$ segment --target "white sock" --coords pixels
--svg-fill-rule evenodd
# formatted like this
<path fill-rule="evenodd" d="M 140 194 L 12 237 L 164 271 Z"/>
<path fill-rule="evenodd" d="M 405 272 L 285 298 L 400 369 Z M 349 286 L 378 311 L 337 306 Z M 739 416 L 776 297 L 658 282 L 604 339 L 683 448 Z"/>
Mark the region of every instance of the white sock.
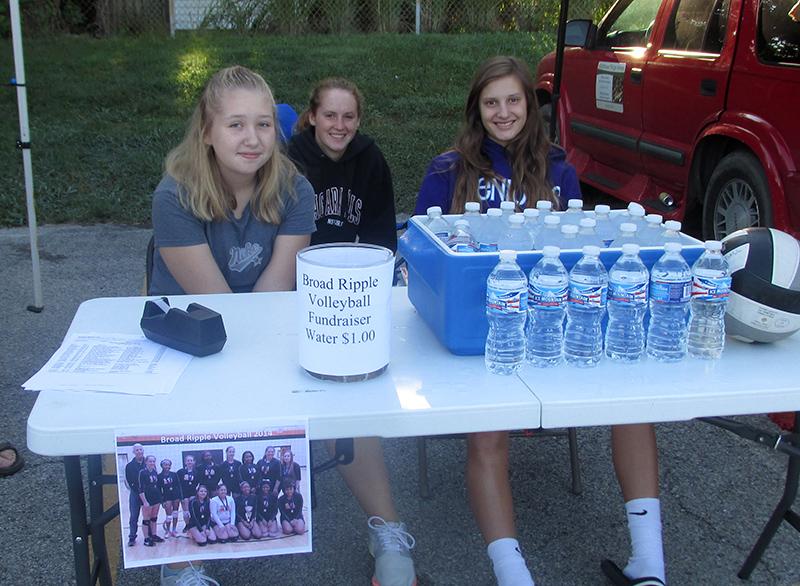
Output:
<path fill-rule="evenodd" d="M 487 551 L 492 562 L 497 581 L 499 586 L 535 586 L 532 578 L 520 551 L 518 541 L 511 538 L 502 538 L 489 543 Z"/>
<path fill-rule="evenodd" d="M 659 499 L 653 498 L 642 498 L 629 501 L 625 504 L 627 513 L 628 527 L 630 532 L 632 552 L 627 565 L 623 572 L 628 578 L 635 579 L 645 577 L 653 577 L 658 578 L 666 584 L 663 551 L 660 503 Z"/>

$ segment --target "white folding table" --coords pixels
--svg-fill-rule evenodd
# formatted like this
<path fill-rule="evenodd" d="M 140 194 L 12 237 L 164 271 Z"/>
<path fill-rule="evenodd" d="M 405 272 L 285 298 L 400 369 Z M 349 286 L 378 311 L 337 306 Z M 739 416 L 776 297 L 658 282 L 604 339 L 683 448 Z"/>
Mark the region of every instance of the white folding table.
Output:
<path fill-rule="evenodd" d="M 42 455 L 64 457 L 72 514 L 73 547 L 78 585 L 111 584 L 104 542 L 104 525 L 119 512 L 102 510 L 102 484 L 117 480 L 102 475 L 100 456 L 115 450 L 114 430 L 148 424 L 163 424 L 165 429 L 210 421 L 207 403 L 223 393 L 232 404 L 280 405 L 280 416 L 308 418 L 310 440 L 373 436 L 405 437 L 526 428 L 553 428 L 677 420 L 726 415 L 800 410 L 800 377 L 794 376 L 794 361 L 800 357 L 800 340 L 798 336 L 767 346 L 750 346 L 730 340 L 722 359 L 715 362 L 687 360 L 677 364 L 658 364 L 649 360 L 629 367 L 604 361 L 591 370 L 561 366 L 550 369 L 525 368 L 518 376 L 504 377 L 487 373 L 482 356 L 456 357 L 443 347 L 409 302 L 405 288 L 393 288 L 391 358 L 387 371 L 373 380 L 354 383 L 324 381 L 309 376 L 297 363 L 298 326 L 295 311 L 296 292 L 169 297 L 173 306 L 183 308 L 194 301 L 222 313 L 228 338 L 221 353 L 192 360 L 170 395 L 140 396 L 105 393 L 41 392 L 28 420 L 28 448 Z M 145 297 L 95 299 L 82 303 L 67 333 L 138 333 Z M 220 411 L 213 411 L 214 422 L 248 427 L 258 423 L 259 409 L 235 411 L 235 420 L 220 421 Z M 88 522 L 79 455 L 89 455 L 89 513 Z M 95 564 L 91 569 L 88 543 L 91 535 Z"/>

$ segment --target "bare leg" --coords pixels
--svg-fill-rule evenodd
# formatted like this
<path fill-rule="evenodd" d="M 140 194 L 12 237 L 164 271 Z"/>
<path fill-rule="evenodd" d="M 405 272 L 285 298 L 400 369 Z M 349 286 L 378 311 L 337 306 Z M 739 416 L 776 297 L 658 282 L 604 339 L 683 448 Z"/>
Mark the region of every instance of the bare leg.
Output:
<path fill-rule="evenodd" d="M 342 478 L 367 516 L 379 516 L 388 522 L 399 522 L 398 516 L 394 504 L 379 437 L 374 437 L 354 439 L 354 461 L 350 464 L 336 467 Z M 332 456 L 335 452 L 335 441 L 325 441 L 326 448 Z"/>
<path fill-rule="evenodd" d="M 659 498 L 658 473 L 658 458 L 656 438 L 653 424 L 613 425 L 611 429 L 612 439 L 612 456 L 616 474 L 625 502 L 639 498 Z"/>
<path fill-rule="evenodd" d="M 267 532 L 264 534 L 272 537 L 276 537 L 280 535 L 280 528 L 277 519 L 273 519 L 267 522 Z"/>
<path fill-rule="evenodd" d="M 191 536 L 198 544 L 202 544 L 206 543 L 207 539 L 205 533 L 198 530 L 198 529 L 194 527 L 189 530 Z M 181 564 L 173 564 L 167 565 L 171 569 L 176 569 L 186 567 L 188 567 L 188 564 L 183 563 Z"/>
<path fill-rule="evenodd" d="M 486 545 L 502 538 L 516 538 L 513 507 L 508 470 L 509 446 L 508 431 L 467 434 L 467 456 L 466 471 L 467 493 L 474 516 Z"/>
<path fill-rule="evenodd" d="M 662 539 L 662 532 L 658 480 L 658 457 L 655 433 L 653 424 L 639 424 L 635 425 L 612 426 L 612 451 L 615 470 L 625 502 L 627 523 L 631 539 L 631 555 L 622 573 L 632 579 L 648 576 L 653 576 L 665 583 L 665 574 Z"/>
<path fill-rule="evenodd" d="M 498 586 L 533 586 L 533 581 L 520 551 L 515 532 L 513 504 L 511 493 L 508 467 L 509 453 L 509 436 L 508 431 L 467 434 L 467 459 L 466 470 L 467 492 L 472 510 L 491 559 Z"/>

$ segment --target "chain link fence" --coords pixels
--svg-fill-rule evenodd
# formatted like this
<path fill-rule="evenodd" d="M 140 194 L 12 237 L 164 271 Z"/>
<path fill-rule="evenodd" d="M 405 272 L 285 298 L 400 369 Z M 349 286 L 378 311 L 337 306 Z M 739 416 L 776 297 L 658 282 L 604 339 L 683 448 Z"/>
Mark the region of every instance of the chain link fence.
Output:
<path fill-rule="evenodd" d="M 264 34 L 297 35 L 309 33 L 328 34 L 380 32 L 387 33 L 448 33 L 505 31 L 528 32 L 555 31 L 561 0 L 411 0 L 21 0 L 25 29 L 38 34 L 85 33 L 103 36 L 125 32 L 137 34 L 174 34 L 176 30 L 227 29 L 240 34 Z M 599 18 L 613 0 L 571 0 L 569 18 Z M 0 34 L 7 19 L 7 13 L 0 12 Z"/>

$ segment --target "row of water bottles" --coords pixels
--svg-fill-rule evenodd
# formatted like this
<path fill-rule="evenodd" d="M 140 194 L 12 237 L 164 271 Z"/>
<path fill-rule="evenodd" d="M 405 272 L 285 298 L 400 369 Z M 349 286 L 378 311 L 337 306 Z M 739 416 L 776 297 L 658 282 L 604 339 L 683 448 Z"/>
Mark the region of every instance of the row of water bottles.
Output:
<path fill-rule="evenodd" d="M 729 268 L 718 241 L 706 241 L 705 251 L 690 269 L 681 254 L 681 243 L 667 242 L 664 253 L 649 272 L 639 257 L 639 245 L 625 243 L 620 257 L 608 273 L 599 258 L 600 247 L 584 246 L 582 256 L 569 273 L 559 259 L 560 249 L 552 246 L 544 247 L 542 259 L 532 269 L 528 278 L 517 264 L 515 251 L 501 250 L 499 263 L 487 280 L 486 311 L 489 327 L 485 351 L 486 369 L 497 374 L 514 374 L 527 362 L 543 367 L 558 365 L 563 360 L 575 366 L 590 367 L 600 362 L 604 349 L 602 323 L 607 308 L 608 320 L 605 335 L 605 355 L 613 361 L 631 363 L 640 361 L 645 353 L 660 362 L 681 361 L 687 353 L 698 358 L 715 359 L 721 355 L 725 344 L 724 321 L 731 281 Z M 650 313 L 649 327 L 645 333 L 644 319 L 649 304 Z"/>
<path fill-rule="evenodd" d="M 662 246 L 666 242 L 672 240 L 680 242 L 680 222 L 670 220 L 662 223 L 663 217 L 657 214 L 647 214 L 640 204 L 633 202 L 621 213 L 612 218 L 609 206 L 602 204 L 597 205 L 592 216 L 583 213 L 583 200 L 571 199 L 565 212 L 556 214 L 552 210 L 552 202 L 540 200 L 535 208 L 525 209 L 523 213 L 515 213 L 515 202 L 501 202 L 501 208 L 489 208 L 484 216 L 480 212 L 481 207 L 477 201 L 465 203 L 466 211 L 452 225 L 443 217 L 441 208 L 435 205 L 427 210 L 427 227 L 451 249 L 458 253 L 491 252 L 506 249 L 520 251 L 541 250 L 546 246 L 557 246 L 561 249 L 581 249 L 588 244 L 602 247 L 620 247 L 627 242 L 645 246 Z"/>

